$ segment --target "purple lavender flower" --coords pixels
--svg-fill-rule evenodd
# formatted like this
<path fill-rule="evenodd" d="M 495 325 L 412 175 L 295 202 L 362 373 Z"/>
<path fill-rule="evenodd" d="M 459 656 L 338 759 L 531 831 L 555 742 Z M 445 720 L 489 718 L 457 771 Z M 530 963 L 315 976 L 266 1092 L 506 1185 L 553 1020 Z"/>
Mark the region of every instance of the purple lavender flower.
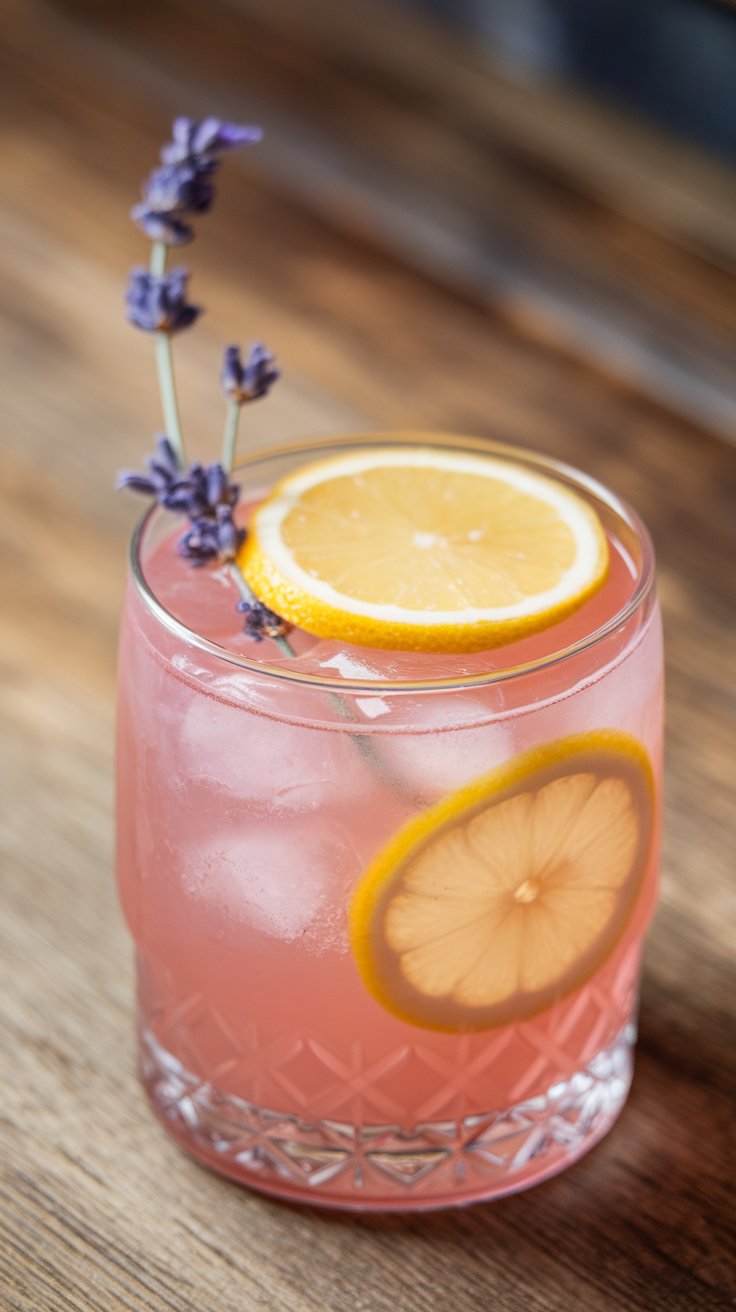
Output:
<path fill-rule="evenodd" d="M 152 211 L 145 203 L 140 203 L 132 208 L 130 212 L 132 218 L 142 229 L 151 241 L 158 242 L 171 246 L 186 244 L 194 238 L 194 230 L 173 213 Z"/>
<path fill-rule="evenodd" d="M 236 527 L 232 517 L 232 510 L 230 506 L 221 504 L 216 509 L 215 518 L 204 516 L 193 519 L 190 527 L 180 540 L 178 546 L 179 553 L 193 565 L 199 567 L 214 559 L 233 560 L 246 537 L 246 530 Z"/>
<path fill-rule="evenodd" d="M 237 526 L 234 521 L 231 507 L 226 505 L 219 505 L 216 510 L 218 544 L 221 557 L 227 560 L 234 560 L 245 540 L 247 535 L 246 530 Z"/>
<path fill-rule="evenodd" d="M 209 466 L 206 475 L 206 490 L 207 500 L 210 505 L 215 507 L 221 504 L 232 505 L 231 491 L 226 472 L 221 464 L 214 463 Z"/>
<path fill-rule="evenodd" d="M 184 267 L 176 267 L 163 276 L 156 275 L 140 266 L 131 269 L 126 294 L 128 322 L 147 332 L 161 331 L 173 334 L 191 325 L 202 311 L 201 307 L 186 303 L 186 285 L 189 275 Z"/>
<path fill-rule="evenodd" d="M 191 462 L 187 471 L 188 497 L 187 513 L 192 520 L 204 517 L 212 518 L 216 516 L 219 507 L 224 506 L 231 509 L 237 502 L 239 495 L 239 485 L 230 483 L 222 465 L 214 463 L 205 468 L 198 462 Z"/>
<path fill-rule="evenodd" d="M 214 196 L 214 188 L 210 178 L 220 165 L 220 152 L 258 141 L 262 135 L 261 128 L 228 124 L 212 116 L 198 123 L 182 116 L 174 121 L 171 140 L 160 151 L 162 166 L 153 170 L 143 187 L 143 201 L 131 209 L 131 216 L 152 240 L 171 245 L 184 244 L 193 238 L 193 228 L 183 220 L 185 215 L 206 212 L 211 206 Z"/>
<path fill-rule="evenodd" d="M 217 534 L 217 525 L 211 520 L 203 518 L 192 521 L 191 526 L 181 538 L 178 544 L 179 554 L 191 564 L 196 567 L 200 567 L 217 558 L 219 554 L 219 548 Z"/>
<path fill-rule="evenodd" d="M 257 642 L 261 642 L 264 637 L 274 638 L 283 637 L 292 626 L 254 597 L 253 601 L 240 600 L 237 604 L 237 609 L 245 615 L 244 631 Z"/>
<path fill-rule="evenodd" d="M 117 487 L 155 498 L 165 509 L 187 515 L 190 525 L 178 542 L 178 553 L 194 567 L 201 567 L 215 560 L 234 561 L 248 534 L 234 522 L 233 510 L 239 498 L 240 486 L 230 482 L 222 465 L 214 462 L 207 467 L 192 461 L 185 473 L 179 469 L 175 452 L 166 434 L 157 436 L 155 453 L 144 458 L 147 472 L 135 470 L 121 470 L 116 481 Z M 256 641 L 261 642 L 264 636 L 272 638 L 282 637 L 292 627 L 255 598 L 251 601 L 240 600 L 236 608 L 245 615 L 244 631 Z"/>
<path fill-rule="evenodd" d="M 164 165 L 154 170 L 144 185 L 144 203 L 152 210 L 159 212 L 177 211 L 191 213 L 203 213 L 210 207 L 214 194 L 214 186 L 206 180 L 216 166 L 215 162 L 199 167 L 195 163 L 186 161 L 180 164 Z"/>
<path fill-rule="evenodd" d="M 160 505 L 173 512 L 185 514 L 192 524 L 179 543 L 179 552 L 194 565 L 201 565 L 214 558 L 234 559 L 246 536 L 245 530 L 235 524 L 232 513 L 239 496 L 239 485 L 230 482 L 222 465 L 214 463 L 207 467 L 192 461 L 185 473 L 179 469 L 172 445 L 166 435 L 158 435 L 155 454 L 145 457 L 146 472 L 125 469 L 119 473 L 115 486 L 156 498 Z"/>
<path fill-rule="evenodd" d="M 212 116 L 197 122 L 183 116 L 175 119 L 172 128 L 172 142 L 165 145 L 160 153 L 163 164 L 171 165 L 194 159 L 200 164 L 219 163 L 216 158 L 220 152 L 261 141 L 263 129 L 253 126 L 240 126 L 224 122 Z"/>
<path fill-rule="evenodd" d="M 124 488 L 143 495 L 153 496 L 168 509 L 180 510 L 180 504 L 170 505 L 171 498 L 181 498 L 183 486 L 188 486 L 186 477 L 179 468 L 176 455 L 171 443 L 165 434 L 159 434 L 156 439 L 156 453 L 145 458 L 148 474 L 135 470 L 120 470 L 116 480 L 116 487 L 119 491 Z"/>
<path fill-rule="evenodd" d="M 280 376 L 280 370 L 274 365 L 275 358 L 262 342 L 255 342 L 251 345 L 245 365 L 241 362 L 239 346 L 234 345 L 226 348 L 221 382 L 224 393 L 229 399 L 242 404 L 265 396 L 273 384 Z"/>
<path fill-rule="evenodd" d="M 214 195 L 214 187 L 207 177 L 217 166 L 216 161 L 198 166 L 195 162 L 186 161 L 180 164 L 165 165 L 153 171 L 143 186 L 143 201 L 131 209 L 131 216 L 152 239 L 171 245 L 184 244 L 193 238 L 193 230 L 180 216 L 191 213 L 204 213 L 210 208 Z"/>

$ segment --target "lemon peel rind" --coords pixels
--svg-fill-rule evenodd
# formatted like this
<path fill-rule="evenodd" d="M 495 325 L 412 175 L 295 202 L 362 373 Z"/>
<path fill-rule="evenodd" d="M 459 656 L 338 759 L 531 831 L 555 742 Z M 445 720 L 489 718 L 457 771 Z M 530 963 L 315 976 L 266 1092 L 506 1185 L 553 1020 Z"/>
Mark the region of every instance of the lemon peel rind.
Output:
<path fill-rule="evenodd" d="M 368 648 L 466 654 L 505 646 L 551 628 L 581 608 L 605 584 L 610 564 L 608 544 L 597 514 L 583 499 L 546 476 L 485 456 L 460 457 L 436 451 L 401 447 L 385 452 L 367 451 L 315 462 L 282 478 L 253 517 L 246 542 L 237 557 L 242 573 L 258 598 L 289 622 L 322 639 L 337 639 Z M 549 592 L 510 606 L 472 612 L 474 619 L 463 618 L 464 612 L 403 611 L 401 607 L 356 601 L 323 581 L 313 579 L 292 559 L 280 540 L 280 526 L 302 492 L 317 484 L 325 473 L 336 479 L 356 471 L 392 465 L 438 468 L 445 456 L 448 470 L 453 468 L 504 481 L 555 508 L 572 533 L 578 546 L 578 557 L 564 579 Z M 595 564 L 580 581 L 584 544 L 595 554 Z"/>
<path fill-rule="evenodd" d="M 404 824 L 365 871 L 354 892 L 349 911 L 349 936 L 353 956 L 366 989 L 382 1007 L 405 1023 L 438 1032 L 455 1033 L 486 1031 L 535 1017 L 582 987 L 615 951 L 638 904 L 654 843 L 655 783 L 650 758 L 641 741 L 622 730 L 604 729 L 570 736 L 532 747 L 472 782 Z M 561 975 L 553 992 L 547 988 L 541 1001 L 535 994 L 516 994 L 506 1002 L 486 1008 L 475 1008 L 422 994 L 404 979 L 393 989 L 385 983 L 385 962 L 378 964 L 374 941 L 377 921 L 381 921 L 392 895 L 398 890 L 402 866 L 429 840 L 490 801 L 500 803 L 533 779 L 536 786 L 543 786 L 545 773 L 576 757 L 576 770 L 593 764 L 614 766 L 608 772 L 643 785 L 637 790 L 644 818 L 637 855 L 626 883 L 630 885 L 628 898 L 604 928 L 600 937 Z"/>

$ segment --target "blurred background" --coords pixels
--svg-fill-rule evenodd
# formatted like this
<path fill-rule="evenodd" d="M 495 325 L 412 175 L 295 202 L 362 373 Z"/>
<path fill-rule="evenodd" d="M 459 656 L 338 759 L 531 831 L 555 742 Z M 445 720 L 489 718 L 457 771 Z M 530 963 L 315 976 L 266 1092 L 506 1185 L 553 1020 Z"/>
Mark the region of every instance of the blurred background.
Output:
<path fill-rule="evenodd" d="M 123 165 L 124 139 L 150 115 L 163 125 L 184 104 L 192 115 L 209 111 L 265 124 L 265 145 L 238 157 L 235 166 L 258 184 L 513 323 L 731 440 L 736 439 L 736 282 L 736 7 L 710 0 L 315 0 L 20 0 L 3 0 L 14 77 L 32 72 L 43 81 L 55 67 L 59 94 L 76 96 L 78 124 L 88 110 L 87 151 L 101 135 L 100 112 L 120 114 L 118 153 L 107 161 L 131 195 L 138 182 Z"/>
<path fill-rule="evenodd" d="M 736 23 L 731 3 L 712 0 L 597 0 L 591 4 L 580 0 L 400 0 L 405 5 L 433 16 L 483 44 L 489 57 L 513 79 L 551 79 L 576 84 L 650 120 L 732 160 L 736 159 L 736 87 L 733 74 L 736 57 Z"/>
<path fill-rule="evenodd" d="M 224 418 L 218 380 L 223 345 L 261 337 L 278 356 L 284 376 L 268 400 L 247 408 L 242 442 L 261 445 L 347 429 L 441 429 L 503 438 L 566 460 L 600 478 L 641 512 L 655 536 L 667 639 L 669 706 L 668 826 L 662 908 L 647 952 L 638 1079 L 626 1122 L 658 1159 L 627 1196 L 650 1199 L 638 1222 L 653 1284 L 621 1307 L 721 1306 L 736 1293 L 725 1266 L 736 1223 L 727 1152 L 715 1149 L 733 1114 L 719 1100 L 736 1077 L 736 889 L 732 873 L 736 794 L 736 6 L 716 0 L 0 0 L 0 851 L 7 912 L 0 923 L 0 956 L 13 1000 L 0 1018 L 12 1078 L 2 1096 L 8 1122 L 42 1127 L 6 1148 L 24 1180 L 46 1181 L 47 1197 L 74 1199 L 144 1262 L 157 1226 L 160 1254 L 177 1251 L 167 1212 L 149 1199 L 135 1162 L 165 1153 L 119 1054 L 131 1051 L 129 948 L 111 886 L 112 733 L 116 637 L 129 533 L 141 504 L 112 490 L 117 468 L 139 465 L 160 422 L 150 340 L 125 324 L 122 295 L 129 266 L 147 261 L 147 242 L 127 216 L 177 113 L 263 124 L 264 143 L 228 157 L 218 178 L 216 204 L 176 259 L 192 269 L 191 297 L 208 313 L 176 342 L 177 375 L 190 455 L 215 460 Z M 85 1306 L 92 1305 L 83 1254 L 73 1271 L 63 1241 L 29 1241 Z M 190 1281 L 177 1307 L 208 1308 L 210 1287 L 188 1251 L 166 1267 L 167 1279 Z M 123 1158 L 132 1210 L 119 1211 L 90 1182 L 96 1176 L 120 1182 Z M 663 1179 L 684 1200 L 671 1234 L 658 1191 Z M 436 1272 L 437 1309 L 453 1299 L 452 1273 Z M 631 1214 L 624 1184 L 600 1225 Z M 521 1262 L 515 1280 L 533 1306 L 535 1276 Z M 629 1227 L 616 1263 L 637 1262 Z M 713 1154 L 703 1166 L 707 1124 Z"/>

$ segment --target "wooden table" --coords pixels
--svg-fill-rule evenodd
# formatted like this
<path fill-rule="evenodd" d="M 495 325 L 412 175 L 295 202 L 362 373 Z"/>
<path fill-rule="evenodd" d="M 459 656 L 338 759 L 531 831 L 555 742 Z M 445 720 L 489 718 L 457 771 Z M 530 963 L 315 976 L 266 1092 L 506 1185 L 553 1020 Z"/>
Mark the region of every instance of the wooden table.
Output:
<path fill-rule="evenodd" d="M 526 1194 L 459 1213 L 365 1219 L 279 1205 L 216 1179 L 182 1156 L 153 1122 L 134 1075 L 131 949 L 116 903 L 111 874 L 112 723 L 115 641 L 127 537 L 138 507 L 111 490 L 116 468 L 139 463 L 159 422 L 149 342 L 122 321 L 121 289 L 128 265 L 145 259 L 145 246 L 125 214 L 168 126 L 140 91 L 111 84 L 93 64 L 70 64 L 28 3 L 2 5 L 0 279 L 3 382 L 0 461 L 2 808 L 0 1192 L 0 1305 L 16 1312 L 129 1309 L 414 1312 L 553 1312 L 714 1312 L 736 1304 L 734 1089 L 736 1070 L 736 885 L 733 850 L 736 813 L 736 450 L 417 276 L 369 245 L 344 237 L 232 169 L 223 171 L 218 204 L 186 258 L 196 271 L 192 293 L 209 307 L 200 329 L 180 341 L 181 391 L 193 447 L 214 459 L 222 421 L 217 379 L 221 343 L 260 335 L 278 351 L 285 377 L 271 399 L 247 416 L 254 443 L 360 426 L 425 427 L 508 437 L 584 467 L 631 500 L 656 537 L 667 634 L 669 719 L 667 842 L 661 908 L 647 948 L 637 1072 L 631 1098 L 614 1133 L 570 1171 Z"/>

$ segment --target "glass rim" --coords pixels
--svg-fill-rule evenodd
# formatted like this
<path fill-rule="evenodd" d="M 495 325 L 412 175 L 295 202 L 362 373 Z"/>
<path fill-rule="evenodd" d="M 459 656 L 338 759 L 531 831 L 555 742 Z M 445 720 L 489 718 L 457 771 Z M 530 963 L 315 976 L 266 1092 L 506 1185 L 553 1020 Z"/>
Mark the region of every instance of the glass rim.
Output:
<path fill-rule="evenodd" d="M 643 604 L 652 590 L 655 576 L 654 549 L 649 532 L 637 513 L 623 500 L 607 489 L 603 484 L 566 463 L 525 448 L 491 439 L 432 432 L 394 431 L 309 439 L 270 449 L 262 449 L 237 461 L 233 473 L 283 458 L 332 448 L 411 445 L 461 449 L 523 463 L 530 463 L 551 476 L 560 476 L 603 503 L 621 519 L 635 536 L 642 552 L 641 570 L 631 597 L 606 623 L 574 643 L 532 661 L 480 673 L 425 679 L 399 680 L 343 678 L 318 675 L 258 661 L 228 649 L 200 635 L 169 612 L 149 587 L 139 555 L 146 528 L 159 507 L 154 501 L 137 522 L 131 539 L 129 559 L 132 580 L 142 602 L 163 628 L 189 645 L 254 674 L 330 692 L 406 694 L 451 691 L 481 687 L 522 677 L 561 663 L 595 646 L 621 629 Z"/>

